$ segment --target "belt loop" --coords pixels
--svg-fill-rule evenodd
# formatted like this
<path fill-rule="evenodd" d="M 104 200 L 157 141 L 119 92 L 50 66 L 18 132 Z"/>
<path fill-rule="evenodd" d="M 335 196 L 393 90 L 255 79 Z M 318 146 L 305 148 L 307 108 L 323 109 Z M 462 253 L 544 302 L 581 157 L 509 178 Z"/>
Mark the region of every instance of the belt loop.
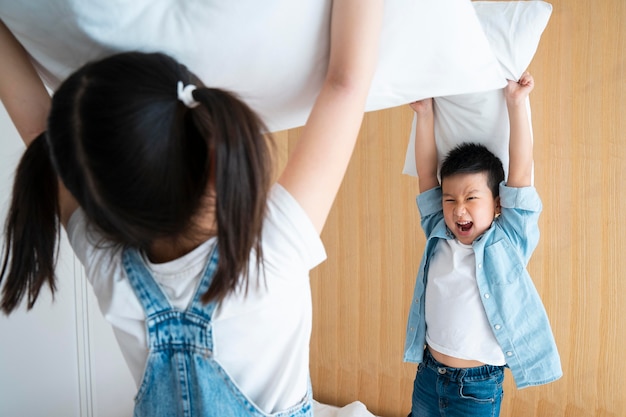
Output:
<path fill-rule="evenodd" d="M 461 368 L 463 369 L 460 369 L 459 375 L 457 380 L 460 382 L 460 381 L 464 380 L 464 379 L 467 374 L 467 369 L 465 368 Z"/>

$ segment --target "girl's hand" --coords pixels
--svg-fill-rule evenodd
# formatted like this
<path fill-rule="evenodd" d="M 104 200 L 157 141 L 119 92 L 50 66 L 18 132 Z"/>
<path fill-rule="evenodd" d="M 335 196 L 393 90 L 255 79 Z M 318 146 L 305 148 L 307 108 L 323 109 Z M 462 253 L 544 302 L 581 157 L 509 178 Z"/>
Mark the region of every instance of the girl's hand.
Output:
<path fill-rule="evenodd" d="M 504 91 L 507 104 L 512 105 L 518 105 L 522 104 L 534 87 L 534 79 L 530 73 L 527 71 L 522 74 L 522 75 L 519 81 L 517 82 L 510 80 L 508 81 L 508 85 L 506 86 Z"/>

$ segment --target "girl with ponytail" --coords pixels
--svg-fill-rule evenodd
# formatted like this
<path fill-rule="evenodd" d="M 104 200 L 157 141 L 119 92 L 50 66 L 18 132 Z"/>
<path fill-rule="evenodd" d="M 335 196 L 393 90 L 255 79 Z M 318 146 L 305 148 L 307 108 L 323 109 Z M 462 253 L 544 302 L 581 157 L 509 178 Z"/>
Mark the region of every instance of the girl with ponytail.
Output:
<path fill-rule="evenodd" d="M 0 98 L 28 146 L 16 172 L 12 199 L 6 224 L 0 278 L 2 286 L 1 306 L 6 315 L 15 309 L 26 295 L 29 309 L 46 283 L 54 291 L 54 260 L 61 224 L 66 229 L 71 245 L 93 287 L 103 314 L 111 323 L 126 361 L 138 385 L 134 416 L 263 416 L 269 414 L 299 416 L 312 415 L 308 364 L 311 321 L 309 271 L 325 259 L 324 247 L 319 237 L 348 164 L 358 133 L 377 56 L 382 8 L 381 0 L 336 0 L 332 5 L 330 58 L 327 75 L 299 141 L 278 181 L 273 185 L 273 144 L 258 116 L 231 92 L 206 86 L 182 64 L 162 53 L 125 52 L 85 64 L 62 83 L 50 100 L 23 49 L 0 21 L 0 49 L 7 58 L 0 63 Z"/>

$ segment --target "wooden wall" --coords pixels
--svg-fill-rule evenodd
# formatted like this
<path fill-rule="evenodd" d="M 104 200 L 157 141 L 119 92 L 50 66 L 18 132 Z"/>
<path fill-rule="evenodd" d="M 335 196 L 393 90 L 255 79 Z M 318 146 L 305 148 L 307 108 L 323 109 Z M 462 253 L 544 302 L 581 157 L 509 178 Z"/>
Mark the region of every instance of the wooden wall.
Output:
<path fill-rule="evenodd" d="M 626 174 L 626 0 L 551 0 L 554 10 L 530 68 L 537 85 L 531 96 L 535 139 L 535 182 L 545 206 L 540 223 L 542 238 L 528 268 L 548 311 L 562 359 L 564 378 L 548 385 L 517 391 L 508 370 L 501 416 L 626 417 L 626 301 L 626 191 L 624 185 Z M 412 115 L 407 106 L 367 114 L 355 154 L 323 235 L 329 259 L 312 273 L 314 304 L 314 326 L 311 349 L 311 370 L 315 397 L 322 402 L 341 405 L 360 399 L 375 414 L 392 417 L 406 416 L 409 411 L 415 365 L 402 362 L 406 318 L 424 242 L 414 201 L 417 190 L 416 179 L 401 174 Z M 296 129 L 277 134 L 284 157 L 300 132 Z"/>

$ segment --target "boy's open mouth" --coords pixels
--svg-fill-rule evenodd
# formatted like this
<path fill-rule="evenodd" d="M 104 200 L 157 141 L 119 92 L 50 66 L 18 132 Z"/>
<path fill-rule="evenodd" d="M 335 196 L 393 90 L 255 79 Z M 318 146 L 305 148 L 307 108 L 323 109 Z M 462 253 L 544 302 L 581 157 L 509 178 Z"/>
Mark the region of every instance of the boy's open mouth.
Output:
<path fill-rule="evenodd" d="M 473 225 L 473 222 L 469 221 L 463 221 L 461 222 L 457 222 L 457 226 L 462 232 L 466 232 L 470 230 Z"/>

